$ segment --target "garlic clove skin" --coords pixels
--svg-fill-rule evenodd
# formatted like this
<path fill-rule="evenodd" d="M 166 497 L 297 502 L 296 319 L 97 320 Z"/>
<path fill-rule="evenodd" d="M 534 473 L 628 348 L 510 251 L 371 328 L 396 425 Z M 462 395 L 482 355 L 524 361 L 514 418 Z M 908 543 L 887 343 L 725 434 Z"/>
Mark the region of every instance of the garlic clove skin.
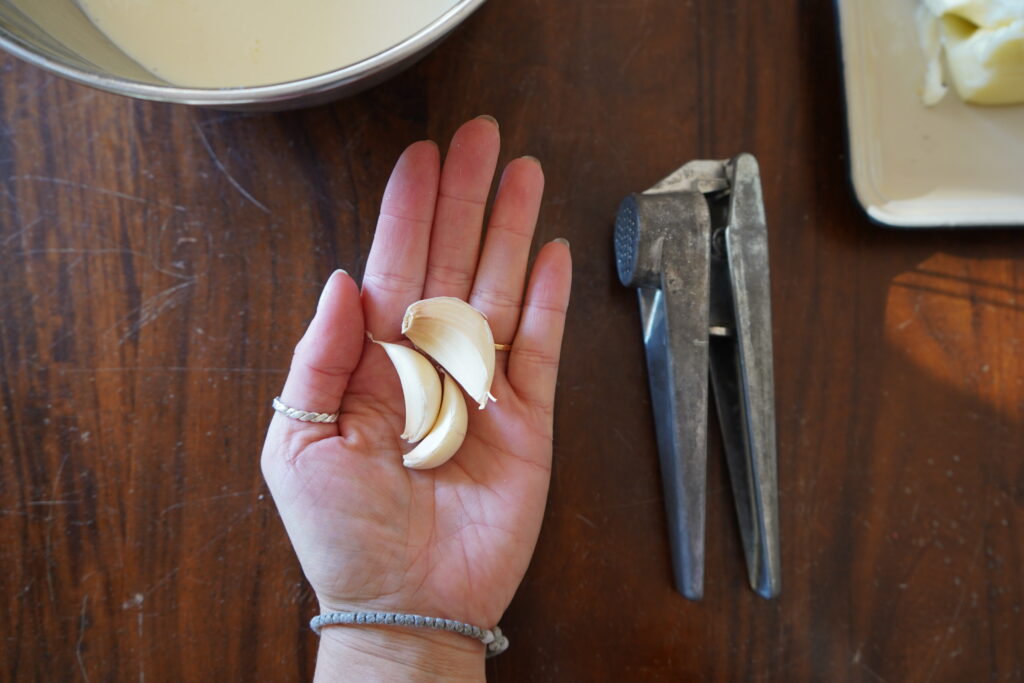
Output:
<path fill-rule="evenodd" d="M 373 341 L 384 349 L 397 372 L 403 392 L 405 408 L 405 424 L 401 438 L 411 443 L 417 442 L 424 438 L 436 421 L 442 405 L 442 387 L 437 371 L 427 358 L 414 349 L 395 343 Z"/>
<path fill-rule="evenodd" d="M 466 436 L 468 425 L 468 413 L 465 400 L 457 384 L 450 375 L 445 374 L 441 407 L 437 420 L 429 432 L 415 448 L 403 457 L 403 466 L 413 469 L 428 469 L 440 466 L 449 460 L 460 448 Z"/>
<path fill-rule="evenodd" d="M 453 377 L 478 404 L 480 409 L 484 408 L 488 400 L 496 400 L 490 393 L 495 370 L 495 351 L 493 335 L 485 315 L 460 299 L 449 297 L 436 297 L 415 302 L 408 307 L 402 322 L 402 333 L 420 349 L 441 365 L 446 372 Z"/>

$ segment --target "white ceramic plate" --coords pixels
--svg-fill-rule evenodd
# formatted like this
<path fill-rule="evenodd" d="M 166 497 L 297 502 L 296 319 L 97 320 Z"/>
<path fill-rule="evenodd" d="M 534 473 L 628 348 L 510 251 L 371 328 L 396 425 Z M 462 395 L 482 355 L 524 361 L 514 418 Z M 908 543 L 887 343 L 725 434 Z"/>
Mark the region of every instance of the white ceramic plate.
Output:
<path fill-rule="evenodd" d="M 898 227 L 1024 225 L 1024 106 L 982 107 L 963 104 L 952 89 L 936 107 L 925 107 L 918 96 L 926 62 L 918 43 L 914 13 L 917 0 L 836 0 L 842 49 L 852 182 L 858 199 L 872 220 Z"/>

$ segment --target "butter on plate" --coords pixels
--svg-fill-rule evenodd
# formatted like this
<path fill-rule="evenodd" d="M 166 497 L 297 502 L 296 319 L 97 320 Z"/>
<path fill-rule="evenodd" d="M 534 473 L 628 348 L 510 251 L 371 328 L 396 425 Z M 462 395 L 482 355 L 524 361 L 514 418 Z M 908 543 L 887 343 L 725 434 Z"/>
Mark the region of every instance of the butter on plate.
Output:
<path fill-rule="evenodd" d="M 1024 0 L 924 0 L 918 15 L 920 40 L 929 60 L 921 97 L 926 105 L 934 105 L 945 95 L 946 87 L 942 81 L 941 53 L 945 51 L 945 61 L 950 78 L 960 98 L 967 102 L 984 105 L 998 105 L 1024 103 Z"/>

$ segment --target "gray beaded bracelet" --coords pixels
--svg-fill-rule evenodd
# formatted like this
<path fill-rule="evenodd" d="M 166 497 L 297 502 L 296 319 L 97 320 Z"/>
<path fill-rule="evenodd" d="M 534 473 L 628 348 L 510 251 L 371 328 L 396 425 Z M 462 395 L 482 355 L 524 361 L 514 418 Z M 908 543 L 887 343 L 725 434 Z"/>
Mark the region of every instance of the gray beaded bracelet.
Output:
<path fill-rule="evenodd" d="M 491 657 L 502 653 L 509 647 L 509 641 L 497 626 L 492 629 L 486 629 L 462 622 L 454 620 L 408 614 L 381 612 L 336 612 L 317 615 L 310 622 L 310 627 L 319 636 L 323 626 L 338 625 L 389 625 L 433 629 L 451 632 L 478 639 L 485 644 L 487 651 L 486 656 Z"/>

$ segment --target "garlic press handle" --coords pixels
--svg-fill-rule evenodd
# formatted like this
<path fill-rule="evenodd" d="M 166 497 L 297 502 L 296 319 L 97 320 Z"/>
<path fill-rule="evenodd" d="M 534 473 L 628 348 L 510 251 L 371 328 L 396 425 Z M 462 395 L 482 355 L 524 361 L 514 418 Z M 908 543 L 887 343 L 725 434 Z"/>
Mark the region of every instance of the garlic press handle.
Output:
<path fill-rule="evenodd" d="M 705 543 L 708 371 L 708 330 L 710 217 L 704 197 L 696 191 L 630 195 L 622 202 L 616 223 L 616 256 L 620 280 L 628 286 L 638 286 L 643 335 L 669 531 L 674 577 L 678 591 L 692 600 L 703 596 Z"/>

